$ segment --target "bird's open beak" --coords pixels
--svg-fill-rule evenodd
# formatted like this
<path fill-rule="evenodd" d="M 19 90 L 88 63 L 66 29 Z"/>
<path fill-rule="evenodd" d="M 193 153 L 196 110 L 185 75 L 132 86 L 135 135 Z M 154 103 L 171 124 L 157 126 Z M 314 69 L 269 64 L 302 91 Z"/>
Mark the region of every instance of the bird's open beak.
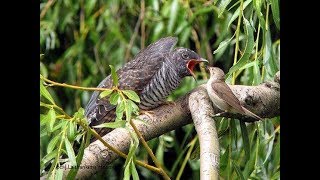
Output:
<path fill-rule="evenodd" d="M 207 62 L 209 61 L 203 58 L 199 58 L 201 59 L 192 59 L 187 63 L 187 67 L 189 71 L 195 80 L 196 80 L 196 77 L 193 71 L 195 66 L 200 63 L 203 62 L 209 63 Z"/>

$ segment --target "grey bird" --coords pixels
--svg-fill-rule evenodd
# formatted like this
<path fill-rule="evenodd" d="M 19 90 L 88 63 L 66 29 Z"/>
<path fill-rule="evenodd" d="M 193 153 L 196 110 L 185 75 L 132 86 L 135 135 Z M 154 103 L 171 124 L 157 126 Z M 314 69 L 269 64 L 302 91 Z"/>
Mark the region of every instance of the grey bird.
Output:
<path fill-rule="evenodd" d="M 241 105 L 240 101 L 238 99 L 234 94 L 230 88 L 225 82 L 225 75 L 223 71 L 219 68 L 215 67 L 207 67 L 209 70 L 210 74 L 210 78 L 207 83 L 207 91 L 210 98 L 214 105 L 225 112 L 238 113 L 240 114 L 249 116 L 256 119 L 261 120 L 262 118 L 253 113 Z"/>
<path fill-rule="evenodd" d="M 165 37 L 151 44 L 146 48 L 140 51 L 135 57 L 116 72 L 119 78 L 119 84 L 118 88 L 121 89 L 133 90 L 139 95 L 140 101 L 139 108 L 146 111 L 157 107 L 163 104 L 170 93 L 178 87 L 182 79 L 187 76 L 195 76 L 193 72 L 195 66 L 201 62 L 209 62 L 202 58 L 195 52 L 187 48 L 180 47 L 174 49 L 175 44 L 177 43 L 178 39 L 174 37 Z M 85 114 L 89 122 L 89 126 L 95 126 L 102 123 L 114 121 L 115 117 L 116 117 L 115 112 L 116 109 L 114 105 L 110 104 L 108 96 L 101 99 L 99 96 L 100 92 L 95 91 L 85 109 Z M 112 88 L 112 79 L 109 74 L 97 87 Z M 101 136 L 109 132 L 109 128 L 95 129 Z"/>

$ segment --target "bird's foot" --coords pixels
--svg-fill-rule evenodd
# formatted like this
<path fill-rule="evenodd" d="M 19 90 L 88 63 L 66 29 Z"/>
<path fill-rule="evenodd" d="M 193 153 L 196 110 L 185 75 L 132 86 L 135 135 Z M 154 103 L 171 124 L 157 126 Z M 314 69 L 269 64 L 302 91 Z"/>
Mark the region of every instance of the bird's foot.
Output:
<path fill-rule="evenodd" d="M 154 112 L 150 110 L 140 110 L 139 114 L 143 115 L 142 114 L 148 115 L 147 116 L 151 119 L 153 119 L 153 116 Z"/>

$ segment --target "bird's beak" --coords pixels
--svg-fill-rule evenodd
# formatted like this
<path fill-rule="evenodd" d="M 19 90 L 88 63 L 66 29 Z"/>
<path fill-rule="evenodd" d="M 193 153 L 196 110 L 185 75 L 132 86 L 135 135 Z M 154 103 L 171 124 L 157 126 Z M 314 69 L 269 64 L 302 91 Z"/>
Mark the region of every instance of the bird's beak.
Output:
<path fill-rule="evenodd" d="M 198 58 L 200 59 L 192 59 L 187 63 L 187 67 L 190 73 L 196 81 L 196 77 L 193 71 L 195 66 L 200 63 L 203 62 L 209 63 L 207 62 L 209 61 L 203 58 Z"/>

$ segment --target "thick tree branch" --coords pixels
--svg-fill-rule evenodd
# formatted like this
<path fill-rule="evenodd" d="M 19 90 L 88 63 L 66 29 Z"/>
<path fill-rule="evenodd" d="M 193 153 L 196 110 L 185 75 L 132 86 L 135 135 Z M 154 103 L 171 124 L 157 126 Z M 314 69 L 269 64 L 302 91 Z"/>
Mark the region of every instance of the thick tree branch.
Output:
<path fill-rule="evenodd" d="M 146 115 L 142 115 L 138 116 L 139 119 L 143 119 L 146 123 L 145 125 L 139 121 L 135 121 L 136 126 L 146 140 L 152 139 L 172 130 L 176 129 L 192 122 L 191 113 L 196 112 L 194 107 L 191 112 L 190 112 L 189 108 L 195 99 L 201 99 L 206 97 L 205 85 L 201 85 L 179 99 L 173 104 L 164 105 L 154 110 L 153 117 L 151 118 Z M 280 86 L 277 82 L 280 82 L 280 73 L 275 77 L 276 82 L 273 82 L 264 83 L 258 86 L 253 86 L 231 85 L 229 86 L 244 106 L 261 117 L 266 118 L 271 118 L 280 115 Z M 83 159 L 78 172 L 77 177 L 83 179 L 91 176 L 109 164 L 118 157 L 116 154 L 107 148 L 99 141 L 95 141 L 88 146 L 85 150 Z M 102 138 L 112 146 L 123 152 L 127 152 L 130 144 L 130 134 L 124 128 L 117 128 L 106 135 Z M 249 122 L 253 122 L 255 119 L 246 118 L 240 115 L 225 114 L 222 116 L 237 118 Z M 62 165 L 64 169 L 64 176 L 66 176 L 69 171 L 70 164 L 68 162 Z M 209 123 L 208 112 L 200 112 L 205 114 L 206 117 L 203 123 Z M 208 105 L 208 102 L 204 104 L 200 104 L 201 101 L 199 101 L 200 108 Z M 212 106 L 215 113 L 220 112 L 217 108 Z M 198 133 L 202 130 L 196 128 Z M 201 97 L 197 97 L 197 94 L 201 94 Z M 192 118 L 196 119 L 195 113 Z M 217 153 L 215 149 L 212 153 Z M 211 130 L 213 134 L 217 133 Z M 209 125 L 214 127 L 214 124 Z"/>

